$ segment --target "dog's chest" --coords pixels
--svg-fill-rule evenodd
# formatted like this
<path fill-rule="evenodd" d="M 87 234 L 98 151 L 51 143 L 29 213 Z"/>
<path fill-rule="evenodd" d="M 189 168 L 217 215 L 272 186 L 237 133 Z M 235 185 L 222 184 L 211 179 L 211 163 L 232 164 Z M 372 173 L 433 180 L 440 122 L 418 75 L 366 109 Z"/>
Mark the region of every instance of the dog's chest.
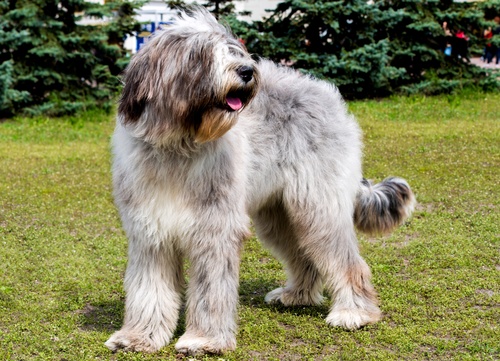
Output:
<path fill-rule="evenodd" d="M 153 189 L 150 195 L 145 196 L 143 205 L 138 213 L 139 221 L 145 225 L 144 229 L 149 233 L 147 238 L 159 242 L 172 241 L 184 238 L 189 233 L 193 226 L 194 218 L 193 214 L 184 201 L 182 196 L 164 189 L 164 188 Z"/>
<path fill-rule="evenodd" d="M 167 163 L 155 161 L 151 162 L 142 162 L 128 165 L 130 182 L 116 186 L 123 187 L 123 192 L 118 192 L 128 197 L 123 202 L 129 216 L 135 221 L 130 224 L 135 224 L 147 233 L 146 238 L 151 240 L 155 243 L 184 237 L 193 226 L 194 218 L 193 211 L 189 201 L 190 196 L 187 192 L 179 175 L 179 169 L 172 170 Z"/>

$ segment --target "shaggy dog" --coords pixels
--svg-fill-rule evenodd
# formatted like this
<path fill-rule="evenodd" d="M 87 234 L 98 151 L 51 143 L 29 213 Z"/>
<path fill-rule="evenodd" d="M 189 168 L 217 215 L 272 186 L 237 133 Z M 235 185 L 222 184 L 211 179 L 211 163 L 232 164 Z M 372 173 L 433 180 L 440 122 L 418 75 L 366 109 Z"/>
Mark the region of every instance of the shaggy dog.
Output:
<path fill-rule="evenodd" d="M 334 302 L 325 320 L 329 325 L 355 329 L 379 320 L 381 315 L 369 268 L 359 253 L 354 225 L 368 233 L 387 233 L 401 223 L 412 212 L 414 197 L 405 180 L 392 178 L 374 186 L 362 178 L 360 129 L 348 112 L 340 94 L 332 84 L 316 80 L 265 60 L 255 62 L 237 39 L 205 10 L 194 8 L 178 17 L 173 25 L 159 33 L 134 56 L 124 74 L 124 88 L 119 104 L 116 129 L 113 138 L 114 160 L 113 169 L 114 195 L 129 242 L 128 261 L 125 277 L 125 316 L 123 326 L 105 344 L 112 350 L 156 351 L 171 340 L 176 327 L 184 293 L 183 261 L 189 260 L 189 284 L 186 291 L 186 330 L 175 346 L 178 352 L 193 355 L 234 350 L 236 343 L 239 259 L 243 241 L 248 237 L 251 217 L 259 238 L 285 265 L 288 276 L 286 286 L 267 293 L 266 302 L 287 305 L 319 305 L 322 301 L 325 287 Z"/>

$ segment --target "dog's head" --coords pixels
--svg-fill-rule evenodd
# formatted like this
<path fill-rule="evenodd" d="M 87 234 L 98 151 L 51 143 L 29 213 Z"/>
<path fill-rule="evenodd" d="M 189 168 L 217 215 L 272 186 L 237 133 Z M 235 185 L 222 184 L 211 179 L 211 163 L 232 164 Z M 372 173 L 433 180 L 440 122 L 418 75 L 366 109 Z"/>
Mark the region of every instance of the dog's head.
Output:
<path fill-rule="evenodd" d="M 197 8 L 179 16 L 172 25 L 154 35 L 150 41 L 133 57 L 123 76 L 124 88 L 119 102 L 118 115 L 121 122 L 138 136 L 152 143 L 167 143 L 171 140 L 188 139 L 200 143 L 216 139 L 224 134 L 236 123 L 239 111 L 256 95 L 259 79 L 259 75 L 254 62 L 242 44 L 232 35 L 230 31 L 218 23 L 212 15 L 202 8 Z"/>

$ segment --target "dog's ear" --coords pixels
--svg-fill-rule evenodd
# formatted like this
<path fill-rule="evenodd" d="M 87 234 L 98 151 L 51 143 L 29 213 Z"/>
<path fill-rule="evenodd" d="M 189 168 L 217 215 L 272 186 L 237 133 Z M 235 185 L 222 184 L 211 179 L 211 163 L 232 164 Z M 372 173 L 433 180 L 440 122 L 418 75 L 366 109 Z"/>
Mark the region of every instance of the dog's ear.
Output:
<path fill-rule="evenodd" d="M 118 112 L 124 124 L 131 124 L 136 122 L 141 116 L 149 103 L 156 112 L 163 112 L 166 108 L 171 111 L 175 109 L 177 113 L 174 117 L 162 116 L 162 119 L 170 118 L 171 119 L 181 118 L 190 108 L 179 99 L 179 94 L 172 95 L 172 88 L 178 89 L 177 93 L 182 92 L 186 93 L 190 91 L 189 84 L 192 84 L 191 74 L 182 71 L 182 67 L 175 64 L 182 64 L 185 68 L 185 63 L 182 57 L 185 53 L 180 48 L 181 43 L 178 37 L 170 36 L 162 36 L 161 34 L 152 40 L 142 49 L 132 57 L 131 61 L 123 73 L 122 79 L 124 86 L 119 101 Z M 190 98 L 184 95 L 185 99 Z"/>
<path fill-rule="evenodd" d="M 128 124 L 136 122 L 142 114 L 145 108 L 148 98 L 154 89 L 150 89 L 152 85 L 148 80 L 151 76 L 149 73 L 149 65 L 147 57 L 138 54 L 131 62 L 124 72 L 122 79 L 124 83 L 124 86 L 119 101 L 118 112 L 122 117 L 122 121 L 124 124 Z"/>

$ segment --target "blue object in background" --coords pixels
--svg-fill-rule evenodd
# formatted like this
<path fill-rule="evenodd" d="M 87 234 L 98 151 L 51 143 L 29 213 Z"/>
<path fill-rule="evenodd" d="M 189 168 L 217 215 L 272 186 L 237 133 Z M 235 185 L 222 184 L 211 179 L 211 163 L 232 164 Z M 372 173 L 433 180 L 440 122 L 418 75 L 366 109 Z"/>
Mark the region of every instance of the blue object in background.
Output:
<path fill-rule="evenodd" d="M 173 24 L 171 21 L 159 21 L 158 25 L 154 22 L 143 24 L 141 30 L 137 35 L 136 37 L 137 41 L 136 46 L 136 51 L 139 51 L 142 46 L 146 43 L 156 30 L 160 30 L 164 28 Z"/>

